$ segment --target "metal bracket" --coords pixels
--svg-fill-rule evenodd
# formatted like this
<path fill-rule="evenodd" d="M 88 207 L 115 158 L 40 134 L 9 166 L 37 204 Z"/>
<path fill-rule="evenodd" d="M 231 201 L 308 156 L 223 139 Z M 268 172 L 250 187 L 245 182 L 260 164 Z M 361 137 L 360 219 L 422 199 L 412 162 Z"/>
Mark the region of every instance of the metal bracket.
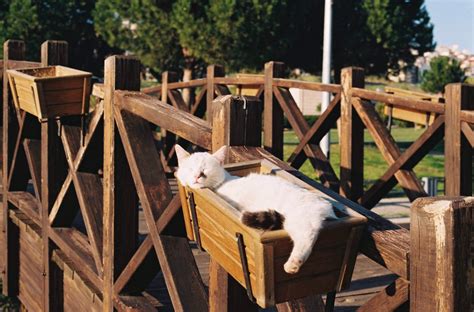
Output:
<path fill-rule="evenodd" d="M 195 240 L 200 251 L 203 251 L 199 230 L 199 228 L 197 218 L 197 214 L 195 205 L 194 196 L 192 192 L 188 193 L 188 202 L 191 212 L 192 221 L 193 229 Z"/>
<path fill-rule="evenodd" d="M 243 239 L 243 235 L 240 233 L 236 233 L 236 235 L 239 251 L 241 263 L 242 268 L 245 282 L 245 284 L 247 295 L 250 301 L 254 303 L 256 302 L 252 292 L 250 280 L 250 272 L 249 272 L 247 259 L 244 242 Z"/>
<path fill-rule="evenodd" d="M 336 291 L 332 291 L 332 292 L 327 293 L 326 300 L 325 308 L 325 312 L 333 312 L 334 310 L 335 301 L 336 295 Z"/>

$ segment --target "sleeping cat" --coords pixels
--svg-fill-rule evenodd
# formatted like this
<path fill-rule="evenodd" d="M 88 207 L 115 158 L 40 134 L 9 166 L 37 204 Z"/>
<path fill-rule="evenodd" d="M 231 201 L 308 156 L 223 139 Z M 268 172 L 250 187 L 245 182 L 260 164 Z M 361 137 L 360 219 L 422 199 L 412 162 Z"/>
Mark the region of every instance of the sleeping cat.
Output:
<path fill-rule="evenodd" d="M 177 177 L 183 185 L 187 185 L 191 188 L 210 188 L 242 212 L 241 221 L 248 226 L 263 229 L 275 229 L 283 227 L 288 233 L 294 244 L 290 257 L 284 265 L 284 270 L 288 273 L 293 274 L 297 273 L 310 254 L 320 231 L 323 220 L 336 218 L 331 204 L 313 193 L 277 176 L 253 173 L 245 177 L 238 177 L 230 175 L 222 166 L 227 155 L 227 149 L 225 145 L 212 155 L 205 152 L 190 154 L 177 144 L 175 148 L 177 154 L 179 167 L 177 173 Z"/>

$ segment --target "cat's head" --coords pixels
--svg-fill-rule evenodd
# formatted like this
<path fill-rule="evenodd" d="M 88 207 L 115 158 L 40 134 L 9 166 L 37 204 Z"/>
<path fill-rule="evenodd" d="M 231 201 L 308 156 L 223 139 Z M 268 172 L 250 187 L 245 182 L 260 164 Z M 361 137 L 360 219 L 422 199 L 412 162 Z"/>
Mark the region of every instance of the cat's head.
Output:
<path fill-rule="evenodd" d="M 223 146 L 213 154 L 205 152 L 200 152 L 191 154 L 186 151 L 179 145 L 174 145 L 178 160 L 178 169 L 176 175 L 180 182 L 184 185 L 193 188 L 214 188 L 222 184 L 225 179 L 225 170 L 223 167 L 227 152 L 227 146 Z"/>

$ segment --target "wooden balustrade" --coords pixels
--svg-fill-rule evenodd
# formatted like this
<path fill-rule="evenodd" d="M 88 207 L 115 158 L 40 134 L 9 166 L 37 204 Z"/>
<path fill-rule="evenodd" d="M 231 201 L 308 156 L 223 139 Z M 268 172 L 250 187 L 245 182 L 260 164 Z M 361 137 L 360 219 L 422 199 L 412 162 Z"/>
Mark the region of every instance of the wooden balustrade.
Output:
<path fill-rule="evenodd" d="M 410 199 L 426 196 L 412 169 L 445 136 L 446 193 L 451 196 L 470 195 L 472 191 L 473 104 L 474 87 L 460 84 L 448 85 L 445 104 L 365 90 L 363 70 L 358 68 L 343 69 L 341 85 L 301 82 L 283 78 L 284 64 L 275 62 L 266 63 L 264 76 L 248 77 L 226 77 L 222 66 L 209 66 L 206 78 L 181 83 L 173 73 L 164 73 L 162 86 L 145 89 L 150 94 L 160 93 L 160 99 L 138 91 L 140 63 L 135 58 L 114 56 L 107 59 L 105 65 L 105 84 L 95 84 L 91 93 L 96 99 L 95 110 L 89 115 L 85 135 L 78 117 L 67 117 L 42 123 L 11 104 L 6 78 L 3 82 L 3 233 L 2 237 L 3 293 L 10 296 L 18 296 L 27 309 L 44 311 L 93 306 L 107 311 L 132 309 L 149 310 L 151 306 L 142 293 L 160 269 L 175 310 L 194 310 L 233 311 L 240 308 L 255 310 L 255 306 L 248 301 L 242 288 L 213 261 L 210 270 L 210 292 L 206 291 L 181 224 L 180 201 L 173 193 L 169 178 L 175 142 L 188 146 L 192 144 L 203 150 L 214 150 L 224 144 L 231 145 L 230 162 L 265 158 L 313 186 L 321 193 L 366 216 L 369 220 L 359 250 L 400 277 L 360 309 L 369 310 L 375 306 L 393 309 L 405 305 L 410 296 L 413 309 L 424 307 L 467 307 L 471 299 L 464 289 L 468 248 L 471 239 L 466 220 L 471 220 L 472 200 L 443 200 L 443 211 L 432 211 L 433 199 L 418 200 L 414 206 L 415 228 L 410 232 L 368 210 L 399 182 Z M 404 151 L 400 150 L 370 101 L 378 101 L 391 105 L 436 114 L 434 121 L 416 141 Z M 4 46 L 3 69 L 67 63 L 67 43 L 49 40 L 42 47 L 42 63 L 24 62 L 24 44 L 19 41 L 7 41 Z M 308 124 L 290 93 L 290 88 L 332 92 L 334 97 L 328 108 L 313 125 Z M 367 190 L 363 190 L 363 140 L 364 126 L 373 137 L 389 167 L 382 177 Z M 319 141 L 341 118 L 341 166 L 339 178 L 319 146 Z M 317 311 L 323 307 L 319 295 L 278 305 L 278 311 Z M 285 115 L 300 141 L 288 161 L 293 167 L 283 160 L 283 119 Z M 255 98 L 233 96 L 228 85 L 257 86 Z M 148 234 L 140 245 L 138 237 L 138 203 L 143 209 Z M 322 183 L 310 179 L 297 170 L 308 158 Z M 179 90 L 185 88 L 201 88 L 193 103 L 185 103 Z M 438 296 L 445 296 L 441 303 L 433 303 L 427 294 L 433 293 L 435 279 L 444 281 Z M 461 238 L 442 250 L 437 247 L 451 242 L 453 236 Z M 436 255 L 426 261 L 425 252 Z M 83 225 L 77 223 L 78 215 L 82 216 Z M 421 231 L 426 226 L 436 232 Z M 156 126 L 164 131 L 157 136 Z M 435 259 L 433 266 L 424 263 Z M 163 145 L 170 149 L 163 154 Z"/>

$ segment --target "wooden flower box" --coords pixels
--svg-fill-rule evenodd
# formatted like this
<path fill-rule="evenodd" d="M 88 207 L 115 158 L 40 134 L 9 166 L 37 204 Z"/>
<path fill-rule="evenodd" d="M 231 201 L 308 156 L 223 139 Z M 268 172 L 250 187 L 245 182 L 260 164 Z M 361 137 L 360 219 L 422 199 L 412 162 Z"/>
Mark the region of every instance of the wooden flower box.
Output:
<path fill-rule="evenodd" d="M 334 291 L 339 291 L 349 286 L 356 258 L 360 236 L 367 220 L 359 214 L 334 201 L 333 206 L 340 219 L 324 222 L 324 226 L 309 258 L 303 265 L 297 274 L 288 274 L 282 269 L 292 249 L 292 243 L 285 230 L 263 231 L 244 226 L 240 220 L 240 212 L 210 189 L 201 189 L 195 190 L 179 185 L 179 189 L 185 221 L 187 235 L 190 240 L 194 240 L 204 249 L 234 278 L 247 289 L 248 296 L 253 296 L 258 304 L 264 308 L 293 299 L 301 298 L 313 294 L 322 294 Z M 275 174 L 305 188 L 318 191 L 266 160 L 227 165 L 226 169 L 234 175 L 244 176 L 251 172 L 258 172 L 268 174 Z"/>
<path fill-rule="evenodd" d="M 10 85 L 15 106 L 38 117 L 40 121 L 55 117 L 75 115 L 83 115 L 88 113 L 89 105 L 89 98 L 91 90 L 91 73 L 78 70 L 62 66 L 50 66 L 46 67 L 11 70 L 7 70 Z"/>

